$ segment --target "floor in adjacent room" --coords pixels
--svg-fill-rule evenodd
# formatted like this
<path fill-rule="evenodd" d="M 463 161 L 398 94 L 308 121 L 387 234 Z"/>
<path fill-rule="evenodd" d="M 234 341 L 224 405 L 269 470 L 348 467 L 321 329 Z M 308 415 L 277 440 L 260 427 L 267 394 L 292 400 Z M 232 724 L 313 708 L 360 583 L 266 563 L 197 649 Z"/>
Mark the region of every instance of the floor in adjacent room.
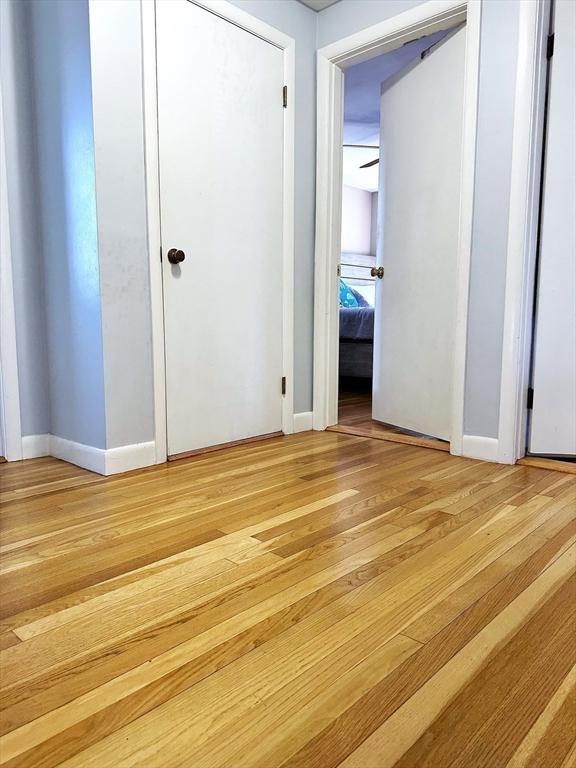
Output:
<path fill-rule="evenodd" d="M 382 424 L 372 418 L 372 405 L 371 382 L 368 382 L 368 390 L 365 383 L 360 380 L 354 384 L 348 383 L 346 387 L 339 386 L 338 405 L 338 424 L 330 427 L 328 431 L 333 431 L 360 436 L 422 446 L 439 450 L 450 451 L 450 445 L 446 441 L 409 431 L 387 424 Z"/>
<path fill-rule="evenodd" d="M 307 433 L 246 445 L 116 477 L 103 478 L 50 458 L 0 465 L 2 520 L 1 624 L 0 629 L 2 700 L 0 754 L 2 766 L 113 768 L 132 766 L 347 768 L 505 768 L 566 768 L 573 765 L 576 667 L 575 476 L 538 468 L 483 463 L 424 448 L 332 432 Z"/>

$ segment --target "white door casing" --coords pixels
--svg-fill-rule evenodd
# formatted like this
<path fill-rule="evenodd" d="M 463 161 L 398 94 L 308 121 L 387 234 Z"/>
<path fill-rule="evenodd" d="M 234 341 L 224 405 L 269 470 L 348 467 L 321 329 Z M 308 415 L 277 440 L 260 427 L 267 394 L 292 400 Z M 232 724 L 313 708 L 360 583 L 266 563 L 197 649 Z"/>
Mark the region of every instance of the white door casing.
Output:
<path fill-rule="evenodd" d="M 168 453 L 172 455 L 277 431 L 282 428 L 283 320 L 283 147 L 284 113 L 282 102 L 284 63 L 283 50 L 199 6 L 182 0 L 157 3 L 157 42 L 160 199 L 162 233 Z M 171 248 L 183 249 L 187 258 L 179 265 L 171 265 L 166 255 Z"/>
<path fill-rule="evenodd" d="M 418 60 L 384 84 L 381 99 L 380 215 L 381 219 L 378 263 L 384 266 L 384 278 L 377 281 L 374 341 L 373 419 L 446 440 L 451 439 L 453 409 L 452 396 L 456 315 L 462 131 L 466 30 L 464 26 L 438 44 L 422 60 Z"/>

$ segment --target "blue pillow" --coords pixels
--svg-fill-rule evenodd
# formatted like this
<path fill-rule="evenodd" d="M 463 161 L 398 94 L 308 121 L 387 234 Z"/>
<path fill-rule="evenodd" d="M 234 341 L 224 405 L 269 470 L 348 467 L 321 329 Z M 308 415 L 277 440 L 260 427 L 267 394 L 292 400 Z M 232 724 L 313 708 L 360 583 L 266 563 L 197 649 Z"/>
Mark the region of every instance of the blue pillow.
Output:
<path fill-rule="evenodd" d="M 339 285 L 339 302 L 341 307 L 356 307 L 360 306 L 357 298 L 355 294 L 351 288 L 340 278 Z"/>
<path fill-rule="evenodd" d="M 370 305 L 363 295 L 357 291 L 352 287 L 347 285 L 341 278 L 340 283 L 339 299 L 341 307 L 369 307 Z"/>
<path fill-rule="evenodd" d="M 349 286 L 349 289 L 355 297 L 358 303 L 358 307 L 370 307 L 370 304 L 360 292 L 353 288 L 354 287 Z"/>

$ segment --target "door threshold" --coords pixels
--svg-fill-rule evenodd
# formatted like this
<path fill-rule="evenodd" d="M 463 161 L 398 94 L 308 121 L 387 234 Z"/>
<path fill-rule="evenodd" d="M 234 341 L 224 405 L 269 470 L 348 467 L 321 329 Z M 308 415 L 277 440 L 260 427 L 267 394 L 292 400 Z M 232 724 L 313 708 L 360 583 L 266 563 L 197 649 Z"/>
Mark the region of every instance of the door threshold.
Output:
<path fill-rule="evenodd" d="M 374 425 L 369 427 L 355 426 L 337 425 L 327 427 L 327 431 L 337 432 L 351 435 L 416 446 L 423 447 L 446 452 L 450 452 L 450 444 L 445 441 L 437 440 L 433 438 L 420 437 L 406 434 L 394 431 L 389 431 L 379 425 Z"/>
<path fill-rule="evenodd" d="M 271 433 L 250 437 L 215 445 L 170 455 L 166 458 L 170 462 L 203 454 L 222 450 L 236 446 L 270 439 L 284 436 L 283 431 L 278 431 Z"/>
<path fill-rule="evenodd" d="M 558 471 L 564 473 L 576 475 L 576 463 L 569 461 L 571 460 L 564 461 L 564 460 L 535 456 L 525 456 L 515 462 L 519 465 Z"/>

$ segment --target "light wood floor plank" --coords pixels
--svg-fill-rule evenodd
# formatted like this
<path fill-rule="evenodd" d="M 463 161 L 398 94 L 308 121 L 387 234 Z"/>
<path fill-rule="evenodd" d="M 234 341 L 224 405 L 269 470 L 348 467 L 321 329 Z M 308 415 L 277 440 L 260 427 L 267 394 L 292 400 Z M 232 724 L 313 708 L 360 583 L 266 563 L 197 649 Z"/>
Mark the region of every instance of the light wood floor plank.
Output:
<path fill-rule="evenodd" d="M 570 737 L 570 729 L 574 729 L 576 722 L 576 667 L 575 665 L 562 682 L 507 764 L 505 768 L 535 768 L 551 757 L 549 738 L 558 732 L 556 725 L 560 724 L 564 737 Z M 557 750 L 553 761 L 557 765 L 562 766 L 569 753 L 571 745 L 569 741 L 567 747 L 561 751 L 560 755 Z M 570 717 L 566 723 L 566 715 Z"/>
<path fill-rule="evenodd" d="M 491 654 L 519 631 L 523 624 L 558 587 L 573 568 L 573 558 L 565 554 L 491 622 L 485 627 L 407 702 L 399 709 L 342 764 L 343 768 L 387 768 L 391 766 L 427 766 L 450 765 L 451 761 L 443 763 L 441 755 L 431 742 L 425 738 L 426 729 L 441 716 L 445 708 L 485 665 Z M 461 742 L 454 732 L 442 732 L 442 745 L 449 749 L 454 759 L 466 744 L 463 737 Z M 541 622 L 552 617 L 554 611 L 546 611 Z M 411 748 L 418 740 L 418 756 L 414 755 Z M 492 704 L 491 699 L 484 699 L 484 706 L 490 710 Z M 563 602 L 560 598 L 552 605 L 556 609 Z M 466 737 L 467 731 L 463 727 L 461 736 Z M 560 597 L 566 597 L 559 589 Z"/>

